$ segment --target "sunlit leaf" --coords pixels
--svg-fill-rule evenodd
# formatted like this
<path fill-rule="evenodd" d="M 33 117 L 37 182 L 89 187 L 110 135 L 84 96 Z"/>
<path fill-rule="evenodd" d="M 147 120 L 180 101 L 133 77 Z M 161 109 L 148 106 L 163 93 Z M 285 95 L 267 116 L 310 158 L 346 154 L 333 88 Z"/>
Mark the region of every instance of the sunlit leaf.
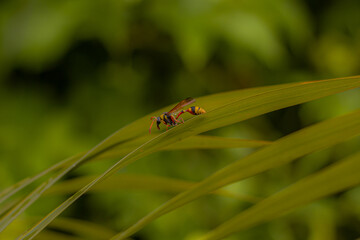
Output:
<path fill-rule="evenodd" d="M 319 172 L 307 177 L 279 192 L 265 199 L 254 206 L 244 211 L 221 225 L 202 238 L 200 239 L 209 240 L 221 239 L 233 233 L 259 224 L 271 220 L 299 207 L 323 197 L 342 191 L 360 184 L 360 152 L 334 164 Z"/>
<path fill-rule="evenodd" d="M 360 83 L 359 77 L 346 78 L 288 84 L 258 88 L 215 95 L 199 98 L 197 104 L 206 109 L 207 113 L 202 115 L 196 116 L 173 128 L 159 135 L 149 137 L 149 140 L 131 152 L 97 178 L 80 190 L 51 212 L 40 222 L 22 236 L 25 239 L 31 239 L 44 228 L 56 217 L 94 185 L 112 175 L 120 169 L 137 160 L 168 145 L 188 137 L 213 129 L 225 126 L 278 109 L 313 100 L 339 92 L 354 88 L 359 87 Z M 98 154 L 130 138 L 132 138 L 144 133 L 146 129 L 144 123 L 148 116 L 144 119 L 140 119 L 120 130 L 103 141 L 91 150 L 82 158 L 77 162 L 59 174 L 54 181 L 47 182 L 45 189 L 51 186 L 60 178 L 87 158 Z"/>
<path fill-rule="evenodd" d="M 79 158 L 76 156 L 74 156 L 58 163 L 52 166 L 38 174 L 33 177 L 26 178 L 2 191 L 0 194 L 0 203 L 1 203 L 5 201 L 19 191 L 35 181 L 49 173 L 62 167 L 66 166 L 70 163 Z"/>
<path fill-rule="evenodd" d="M 242 139 L 232 138 L 227 138 L 214 136 L 199 135 L 195 136 L 183 139 L 175 144 L 165 147 L 164 150 L 175 150 L 198 149 L 211 149 L 232 148 L 247 148 L 260 147 L 265 146 L 271 144 L 271 141 L 255 140 Z"/>
<path fill-rule="evenodd" d="M 179 207 L 207 193 L 226 185 L 255 175 L 270 169 L 290 162 L 300 157 L 310 153 L 333 145 L 347 140 L 360 134 L 360 110 L 350 114 L 325 121 L 310 127 L 303 129 L 282 138 L 276 141 L 271 145 L 263 148 L 246 157 L 235 162 L 218 171 L 195 186 L 191 189 L 176 196 L 140 220 L 122 233 L 117 235 L 112 239 L 123 239 L 131 235 L 158 217 Z"/>
<path fill-rule="evenodd" d="M 146 175 L 130 174 L 122 174 L 120 175 L 116 175 L 111 178 L 105 180 L 92 188 L 89 192 L 99 192 L 115 190 L 147 190 L 174 193 L 178 193 L 187 190 L 197 183 L 178 179 L 163 177 Z M 93 180 L 97 176 L 86 176 L 68 180 L 55 185 L 44 193 L 44 195 L 65 194 L 73 193 Z M 213 192 L 214 194 L 237 199 L 243 201 L 247 201 L 252 203 L 257 202 L 260 198 L 246 195 L 241 195 L 225 190 L 218 190 Z"/>
<path fill-rule="evenodd" d="M 102 225 L 102 223 L 97 223 L 84 220 L 77 219 L 66 217 L 60 217 L 56 219 L 49 225 L 50 229 L 43 230 L 35 239 L 46 239 L 44 240 L 62 239 L 107 239 L 116 233 L 108 227 Z M 36 216 L 25 216 L 27 217 L 18 218 L 15 225 L 14 229 L 7 229 L 0 233 L 0 240 L 8 240 L 16 239 L 16 233 L 21 232 L 21 229 L 39 220 L 40 218 Z"/>
<path fill-rule="evenodd" d="M 163 150 L 174 150 L 197 149 L 208 149 L 231 148 L 246 148 L 266 146 L 272 142 L 257 140 L 250 140 L 209 136 L 202 135 L 200 136 L 193 136 L 182 140 L 177 143 L 165 147 Z M 58 163 L 43 171 L 35 176 L 24 179 L 2 191 L 0 194 L 0 204 L 21 190 L 40 178 L 53 171 L 63 168 L 80 159 L 85 153 L 79 154 Z M 113 159 L 122 157 L 131 151 L 139 145 L 143 144 L 147 137 L 140 137 L 130 141 L 127 141 L 122 144 L 116 146 L 101 154 L 94 156 L 92 160 L 105 159 Z"/>

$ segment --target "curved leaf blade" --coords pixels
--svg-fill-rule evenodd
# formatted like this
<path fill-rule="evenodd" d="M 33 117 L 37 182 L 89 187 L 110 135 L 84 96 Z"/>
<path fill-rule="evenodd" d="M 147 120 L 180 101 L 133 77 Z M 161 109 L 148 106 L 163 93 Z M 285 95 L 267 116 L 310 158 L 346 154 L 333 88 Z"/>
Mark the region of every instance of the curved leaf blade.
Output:
<path fill-rule="evenodd" d="M 198 136 L 192 136 L 188 138 L 183 139 L 176 143 L 166 147 L 162 150 L 177 150 L 200 149 L 215 149 L 236 148 L 248 148 L 261 147 L 266 146 L 271 144 L 271 141 L 257 140 L 253 140 L 233 138 L 218 137 L 216 136 L 196 135 Z"/>
<path fill-rule="evenodd" d="M 173 128 L 166 132 L 154 137 L 127 155 L 117 163 L 110 168 L 96 179 L 84 187 L 49 214 L 38 224 L 23 236 L 26 239 L 31 239 L 51 221 L 82 195 L 88 191 L 92 186 L 110 176 L 120 169 L 142 157 L 165 147 L 166 145 L 174 143 L 182 139 L 213 129 L 231 124 L 278 109 L 309 101 L 339 92 L 354 88 L 359 87 L 360 83 L 360 77 L 355 77 L 300 83 L 288 84 L 252 89 L 245 91 L 239 91 L 233 99 L 228 98 L 223 102 L 219 94 L 202 98 L 203 104 L 208 113 L 193 117 L 184 123 Z M 114 134 L 103 141 L 87 153 L 85 157 L 89 157 L 122 142 L 119 139 L 125 140 L 122 137 L 118 138 L 119 131 Z M 64 171 L 63 175 L 82 162 L 83 158 Z M 215 107 L 206 104 L 217 99 L 224 105 L 214 104 Z M 204 99 L 208 99 L 207 103 Z M 199 97 L 198 102 L 201 102 Z M 142 128 L 139 125 L 138 129 Z"/>
<path fill-rule="evenodd" d="M 69 158 L 62 161 L 52 166 L 31 178 L 26 178 L 11 186 L 7 188 L 0 193 L 0 203 L 2 203 L 21 190 L 35 181 L 42 177 L 51 172 L 67 165 L 76 159 L 76 156 Z"/>
<path fill-rule="evenodd" d="M 113 230 L 98 224 L 91 222 L 78 219 L 69 218 L 65 218 L 61 217 L 63 218 L 58 218 L 52 222 L 50 226 L 53 228 L 59 229 L 66 232 L 70 232 L 75 234 L 77 236 L 81 236 L 83 240 L 84 239 L 105 239 L 109 238 L 113 234 Z"/>
<path fill-rule="evenodd" d="M 228 138 L 202 135 L 200 136 L 193 136 L 182 140 L 175 144 L 169 145 L 162 150 L 175 150 L 198 149 L 242 148 L 249 148 L 266 146 L 272 143 L 270 141 L 256 140 L 251 140 L 232 138 Z M 34 176 L 24 179 L 2 191 L 0 194 L 0 203 L 2 203 L 18 192 L 37 180 L 49 173 L 56 170 L 63 168 L 80 159 L 85 153 L 81 153 L 64 160 L 54 165 Z M 92 160 L 108 159 L 113 158 L 113 159 L 122 157 L 133 150 L 137 146 L 142 144 L 146 140 L 143 136 L 116 146 L 101 154 L 94 156 Z M 1 217 L 1 210 L 0 215 Z"/>
<path fill-rule="evenodd" d="M 131 174 L 119 174 L 107 179 L 93 187 L 89 192 L 99 192 L 119 190 L 147 190 L 164 192 L 171 193 L 178 193 L 187 190 L 197 183 L 173 178 L 147 175 Z M 80 177 L 68 180 L 60 183 L 47 190 L 43 195 L 66 194 L 75 192 L 95 178 L 95 176 L 87 176 L 83 177 Z M 252 203 L 258 202 L 260 198 L 247 195 L 241 195 L 225 190 L 221 189 L 213 192 L 214 194 Z"/>
<path fill-rule="evenodd" d="M 290 162 L 300 157 L 310 153 L 339 143 L 356 136 L 360 135 L 360 110 L 356 112 L 325 121 L 298 131 L 282 138 L 276 141 L 272 144 L 257 151 L 231 164 L 215 173 L 190 189 L 176 196 L 143 218 L 123 232 L 113 237 L 112 239 L 124 239 L 136 232 L 155 219 L 200 197 L 207 193 L 229 184 L 255 175 L 270 169 Z"/>
<path fill-rule="evenodd" d="M 319 172 L 305 178 L 277 193 L 265 199 L 254 206 L 244 211 L 221 225 L 200 239 L 209 240 L 222 239 L 227 236 L 238 231 L 249 228 L 264 222 L 269 221 L 308 203 L 329 195 L 342 191 L 360 184 L 360 152 L 357 153 L 326 168 Z"/>

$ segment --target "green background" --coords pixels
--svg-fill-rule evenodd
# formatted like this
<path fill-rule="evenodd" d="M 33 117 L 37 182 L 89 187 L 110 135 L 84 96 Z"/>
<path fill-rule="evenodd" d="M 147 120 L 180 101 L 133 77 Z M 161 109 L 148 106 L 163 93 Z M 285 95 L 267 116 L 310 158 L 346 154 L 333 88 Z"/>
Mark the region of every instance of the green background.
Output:
<path fill-rule="evenodd" d="M 355 0 L 336 1 L 264 0 L 253 1 L 217 0 L 156 0 L 152 1 L 130 0 L 88 1 L 83 0 L 45 1 L 16 0 L 0 2 L 0 190 L 26 177 L 31 176 L 67 157 L 89 149 L 118 129 L 150 112 L 190 96 L 194 97 L 238 89 L 283 83 L 358 75 L 360 64 L 360 2 Z M 284 218 L 237 235 L 245 239 L 354 239 L 360 236 L 360 190 L 356 189 L 309 206 Z M 273 140 L 316 122 L 359 108 L 360 94 L 357 89 L 309 103 L 285 109 L 208 133 L 212 135 L 250 139 Z M 92 221 L 118 231 L 129 225 L 168 199 L 173 194 L 144 191 L 122 191 L 86 195 L 63 215 Z M 248 205 L 235 200 L 212 196 L 197 201 L 160 219 L 136 235 L 137 239 L 189 239 L 216 226 Z M 179 151 L 158 153 L 145 158 L 126 168 L 121 172 L 164 176 L 199 181 L 221 167 L 249 153 L 249 149 Z M 352 153 L 359 147 L 359 138 L 331 149 L 313 154 L 291 165 L 280 168 L 228 187 L 233 190 L 263 197 L 326 165 Z M 46 214 L 65 199 L 61 196 L 41 199 L 40 204 L 30 208 L 27 214 L 39 216 Z M 88 165 L 70 173 L 67 178 L 98 173 L 110 165 L 108 161 Z"/>

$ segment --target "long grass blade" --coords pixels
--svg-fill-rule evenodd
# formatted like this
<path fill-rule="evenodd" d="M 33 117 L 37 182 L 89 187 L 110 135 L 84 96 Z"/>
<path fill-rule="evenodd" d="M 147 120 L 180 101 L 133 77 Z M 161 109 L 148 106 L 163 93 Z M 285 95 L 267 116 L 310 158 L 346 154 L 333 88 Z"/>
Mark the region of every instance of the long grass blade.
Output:
<path fill-rule="evenodd" d="M 51 222 L 57 216 L 82 195 L 88 191 L 92 186 L 105 179 L 124 167 L 140 158 L 165 147 L 166 145 L 174 143 L 182 139 L 213 129 L 231 124 L 278 109 L 313 100 L 339 92 L 354 88 L 359 87 L 360 83 L 360 77 L 356 77 L 308 82 L 303 83 L 287 84 L 275 86 L 254 89 L 246 91 L 239 91 L 237 95 L 233 93 L 232 98 L 227 98 L 226 101 L 221 101 L 221 94 L 205 97 L 197 102 L 203 102 L 202 106 L 207 110 L 206 114 L 201 115 L 191 118 L 183 124 L 177 126 L 164 133 L 154 137 L 127 155 L 97 178 L 80 190 L 50 213 L 40 222 L 22 236 L 25 239 L 31 239 Z M 100 143 L 86 155 L 90 156 L 95 152 L 105 150 L 103 146 L 115 144 L 118 139 L 117 133 Z M 214 104 L 215 107 L 206 104 L 218 100 L 224 105 Z"/>
<path fill-rule="evenodd" d="M 0 217 L 2 217 L 4 215 L 11 209 L 19 202 L 19 199 L 15 199 L 3 205 L 0 209 Z"/>
<path fill-rule="evenodd" d="M 251 148 L 262 147 L 271 144 L 271 141 L 241 139 L 202 135 L 196 136 L 191 136 L 187 138 L 179 140 L 178 142 L 164 146 L 163 148 L 158 150 L 159 151 L 181 150 L 198 149 L 215 149 L 238 148 Z M 113 159 L 117 158 L 122 157 L 133 150 L 138 146 L 143 144 L 148 141 L 149 141 L 148 137 L 141 137 L 134 140 L 128 142 L 103 153 L 99 155 L 96 159 L 107 159 L 111 158 Z"/>
<path fill-rule="evenodd" d="M 342 191 L 360 184 L 360 151 L 358 153 L 332 165 L 321 171 L 305 178 L 277 193 L 265 199 L 254 206 L 244 211 L 221 225 L 200 239 L 205 240 L 209 240 L 222 239 L 227 236 L 238 231 L 252 227 L 264 222 L 269 221 L 299 207 L 316 200 L 335 193 Z"/>
<path fill-rule="evenodd" d="M 147 134 L 147 121 L 151 115 L 157 115 L 169 108 L 169 106 L 154 113 L 144 117 L 122 128 L 101 142 L 86 153 L 77 158 L 73 158 L 69 167 L 60 163 L 29 179 L 26 179 L 15 186 L 9 188 L 3 192 L 3 199 L 5 200 L 23 188 L 49 172 L 63 167 L 63 169 L 43 184 L 35 189 L 10 211 L 8 212 L 7 216 L 0 219 L 0 230 L 3 229 L 10 224 L 12 220 L 29 206 L 26 199 L 31 197 L 33 203 L 47 189 L 51 187 L 55 183 L 62 177 L 81 164 L 98 156 L 100 158 L 104 158 L 118 154 L 126 154 L 127 149 L 112 153 L 109 153 L 110 150 L 122 144 L 127 145 L 132 150 L 137 146 L 141 145 L 146 142 L 152 137 Z M 236 100 L 238 101 L 263 92 L 268 91 L 299 85 L 292 83 L 280 85 L 241 90 L 230 92 L 212 95 L 204 98 L 208 101 L 205 102 L 211 103 L 210 107 L 221 107 L 221 105 L 230 103 Z M 354 86 L 348 87 L 344 90 L 356 87 Z M 166 146 L 162 146 L 165 148 L 172 144 L 170 143 Z M 154 134 L 156 137 L 160 135 Z M 339 84 L 343 85 L 344 83 Z"/>
<path fill-rule="evenodd" d="M 53 228 L 58 229 L 62 231 L 74 233 L 76 236 L 80 236 L 84 239 L 107 239 L 113 235 L 114 231 L 101 225 L 91 222 L 77 219 L 69 218 L 65 218 L 61 217 L 63 218 L 58 218 L 52 222 L 50 226 Z"/>
<path fill-rule="evenodd" d="M 119 190 L 144 190 L 157 191 L 171 193 L 178 193 L 186 190 L 194 186 L 196 183 L 194 182 L 171 178 L 147 175 L 129 174 L 119 174 L 121 175 L 116 175 L 111 178 L 107 179 L 93 187 L 89 192 L 99 192 Z M 55 185 L 44 193 L 44 195 L 71 194 L 75 192 L 82 187 L 93 180 L 97 176 L 86 176 L 84 177 L 80 177 L 68 180 Z M 252 203 L 258 202 L 261 198 L 247 195 L 242 195 L 221 189 L 213 192 L 214 194 Z"/>
<path fill-rule="evenodd" d="M 32 192 L 23 199 L 18 203 L 8 212 L 2 217 L 1 216 L 0 227 L 0 232 L 4 230 L 12 221 L 16 219 L 16 217 L 20 214 L 29 206 L 35 201 L 44 190 L 46 183 L 42 183 L 36 190 Z"/>
<path fill-rule="evenodd" d="M 15 194 L 27 186 L 34 182 L 40 178 L 53 171 L 65 166 L 76 159 L 76 156 L 69 158 L 62 161 L 52 166 L 33 177 L 24 179 L 13 185 L 7 188 L 0 193 L 0 203 L 2 203 Z"/>
<path fill-rule="evenodd" d="M 243 148 L 249 148 L 265 146 L 271 144 L 271 141 L 255 140 L 250 140 L 209 136 L 202 135 L 200 136 L 193 136 L 182 140 L 175 144 L 169 145 L 162 150 L 174 150 L 197 149 Z M 62 161 L 52 166 L 38 174 L 32 177 L 26 178 L 2 191 L 0 194 L 0 203 L 2 203 L 21 190 L 37 180 L 53 171 L 63 168 L 80 159 L 84 154 L 78 154 Z M 141 137 L 116 146 L 101 154 L 94 156 L 91 160 L 109 159 L 113 159 L 122 157 L 133 150 L 137 146 L 143 144 L 146 139 L 145 137 Z M 1 210 L 0 215 L 1 217 Z"/>
<path fill-rule="evenodd" d="M 48 240 L 59 239 L 72 239 L 71 236 L 77 237 L 77 239 L 107 239 L 114 235 L 115 231 L 98 223 L 77 219 L 65 217 L 67 218 L 62 217 L 54 220 L 49 226 L 53 231 L 43 231 L 38 235 L 36 239 L 44 239 Z M 22 228 L 30 224 L 38 221 L 41 217 L 33 216 L 27 216 L 16 220 L 17 227 L 13 229 L 6 229 L 7 231 L 0 232 L 0 240 L 11 239 L 16 239 L 16 232 L 20 232 Z M 58 233 L 68 233 L 66 234 L 62 234 L 58 235 Z"/>
<path fill-rule="evenodd" d="M 326 148 L 356 136 L 360 135 L 360 110 L 356 112 L 322 122 L 313 126 L 306 128 L 277 140 L 272 144 L 257 151 L 250 155 L 231 164 L 215 173 L 190 189 L 176 196 L 143 218 L 123 232 L 115 236 L 111 239 L 123 239 L 130 236 L 155 219 L 207 193 L 229 184 L 255 175 L 270 169 L 290 162 L 302 156 L 321 149 Z"/>
<path fill-rule="evenodd" d="M 44 230 L 42 233 L 37 236 L 37 240 L 50 240 L 48 239 L 55 240 L 84 240 L 84 238 L 73 236 L 71 236 L 71 235 L 59 232 L 50 230 Z"/>
<path fill-rule="evenodd" d="M 198 136 L 193 136 L 184 139 L 176 143 L 171 145 L 164 148 L 164 150 L 175 150 L 198 149 L 215 149 L 236 148 L 249 148 L 262 147 L 271 144 L 271 141 L 257 140 L 240 139 L 234 138 L 229 138 L 213 136 L 197 135 Z"/>

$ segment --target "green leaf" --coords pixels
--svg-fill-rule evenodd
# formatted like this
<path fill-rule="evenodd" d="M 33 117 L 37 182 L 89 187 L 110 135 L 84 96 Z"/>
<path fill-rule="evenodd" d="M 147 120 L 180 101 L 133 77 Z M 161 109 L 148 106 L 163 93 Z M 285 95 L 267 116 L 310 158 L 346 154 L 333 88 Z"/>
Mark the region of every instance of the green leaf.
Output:
<path fill-rule="evenodd" d="M 227 236 L 238 231 L 249 228 L 264 222 L 269 221 L 297 208 L 320 198 L 342 191 L 360 184 L 360 152 L 351 156 L 326 168 L 319 172 L 302 179 L 296 183 L 277 193 L 265 199 L 254 206 L 246 210 L 222 224 L 202 238 L 200 239 L 209 240 L 222 239 Z"/>
<path fill-rule="evenodd" d="M 218 171 L 192 188 L 176 196 L 143 218 L 123 232 L 115 236 L 113 239 L 123 239 L 131 235 L 155 219 L 175 209 L 225 185 L 253 176 L 257 174 L 290 162 L 300 157 L 315 151 L 323 149 L 347 140 L 360 134 L 360 110 L 350 114 L 325 121 L 307 128 L 303 129 L 284 137 L 244 158 L 237 161 Z"/>
<path fill-rule="evenodd" d="M 15 194 L 24 188 L 40 178 L 51 172 L 67 165 L 71 162 L 78 158 L 75 156 L 70 158 L 69 158 L 62 161 L 52 166 L 33 177 L 24 179 L 13 185 L 4 190 L 0 193 L 0 203 L 2 203 Z"/>
<path fill-rule="evenodd" d="M 114 231 L 100 225 L 87 221 L 76 219 L 69 218 L 65 218 L 61 217 L 63 218 L 58 218 L 51 223 L 50 226 L 57 229 L 67 232 L 69 232 L 73 233 L 77 236 L 82 236 L 84 240 L 85 239 L 106 239 L 112 236 L 114 232 Z"/>
<path fill-rule="evenodd" d="M 148 136 L 149 140 L 131 152 L 97 178 L 80 190 L 51 212 L 39 223 L 22 236 L 25 239 L 31 239 L 51 221 L 82 195 L 88 191 L 92 186 L 110 176 L 120 169 L 137 160 L 151 153 L 159 150 L 170 144 L 172 144 L 186 138 L 206 131 L 225 126 L 278 109 L 309 101 L 360 86 L 360 77 L 356 77 L 287 84 L 236 91 L 222 94 L 217 94 L 201 98 L 198 98 L 197 104 L 207 110 L 206 114 L 195 116 L 181 124 L 165 132 L 155 136 Z M 103 152 L 129 139 L 143 135 L 147 132 L 147 126 L 149 115 L 125 127 L 112 135 L 97 145 L 71 166 L 58 173 L 54 178 L 47 181 L 44 186 L 43 190 L 37 190 L 39 195 L 53 184 L 65 174 L 86 160 Z M 159 110 L 158 114 L 165 110 Z"/>
<path fill-rule="evenodd" d="M 197 136 L 193 136 L 180 140 L 176 143 L 167 145 L 157 151 L 167 150 L 165 151 L 176 150 L 201 149 L 214 149 L 237 148 L 247 148 L 260 147 L 265 146 L 271 144 L 271 141 L 241 139 L 220 137 L 214 136 L 199 135 Z M 143 144 L 148 141 L 148 137 L 144 136 L 127 142 L 121 145 L 103 153 L 99 155 L 96 159 L 105 158 L 105 159 L 112 158 L 118 158 L 123 156 L 135 149 L 138 146 Z"/>
<path fill-rule="evenodd" d="M 16 205 L 19 201 L 19 199 L 14 199 L 16 200 L 12 200 L 12 201 L 5 204 L 0 208 L 0 216 L 3 216 L 5 214 Z"/>
<path fill-rule="evenodd" d="M 197 183 L 178 179 L 163 177 L 146 175 L 130 174 L 119 174 L 121 175 L 116 175 L 111 178 L 107 179 L 93 187 L 89 192 L 99 192 L 115 190 L 147 190 L 174 193 L 178 193 L 187 190 Z M 44 195 L 67 194 L 75 192 L 82 187 L 93 180 L 97 176 L 86 176 L 84 177 L 80 177 L 68 180 L 55 185 L 46 191 Z M 225 190 L 219 190 L 212 192 L 215 194 L 253 203 L 258 201 L 260 198 L 245 195 L 241 195 Z"/>
<path fill-rule="evenodd" d="M 256 140 L 252 140 L 232 138 L 228 138 L 213 136 L 197 135 L 199 136 L 194 136 L 184 139 L 183 139 L 176 143 L 166 147 L 162 150 L 175 150 L 198 149 L 213 149 L 234 148 L 247 148 L 260 147 L 265 146 L 271 144 L 271 141 Z"/>
<path fill-rule="evenodd" d="M 60 239 L 73 239 L 108 239 L 116 233 L 112 229 L 93 222 L 78 219 L 61 217 L 54 220 L 49 226 L 51 229 L 43 231 L 38 235 L 36 239 L 43 239 L 47 240 Z M 17 226 L 13 229 L 6 229 L 6 231 L 0 232 L 0 239 L 16 239 L 16 232 L 21 232 L 21 229 L 30 224 L 34 223 L 40 219 L 39 217 L 35 216 L 27 216 L 16 221 Z"/>
<path fill-rule="evenodd" d="M 259 147 L 267 145 L 271 143 L 270 141 L 239 139 L 200 135 L 202 136 L 193 136 L 182 140 L 177 143 L 165 147 L 163 150 L 174 150 L 197 149 L 208 149 L 231 148 L 244 148 Z M 5 201 L 16 193 L 47 174 L 51 172 L 70 165 L 81 158 L 86 153 L 82 153 L 69 158 L 58 163 L 32 177 L 26 178 L 4 190 L 0 194 L 0 203 Z M 130 141 L 127 141 L 122 144 L 115 146 L 107 151 L 92 158 L 92 160 L 108 159 L 113 158 L 113 159 L 122 157 L 133 150 L 137 146 L 143 144 L 147 137 L 140 137 Z"/>
<path fill-rule="evenodd" d="M 48 230 L 44 230 L 37 236 L 37 240 L 50 240 L 48 239 L 55 240 L 83 240 L 83 238 L 72 236 L 68 234 L 65 234 L 60 232 Z"/>

